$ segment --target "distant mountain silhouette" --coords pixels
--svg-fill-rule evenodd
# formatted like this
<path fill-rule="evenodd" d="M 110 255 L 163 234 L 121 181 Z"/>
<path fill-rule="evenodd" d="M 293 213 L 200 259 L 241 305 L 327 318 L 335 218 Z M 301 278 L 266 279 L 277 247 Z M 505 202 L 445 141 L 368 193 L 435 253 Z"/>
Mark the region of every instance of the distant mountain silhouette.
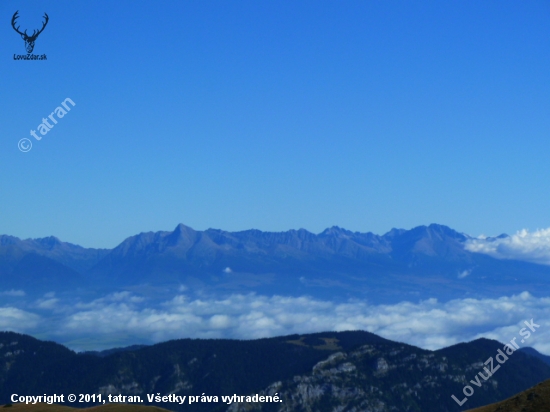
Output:
<path fill-rule="evenodd" d="M 9 236 L 0 236 L 0 277 L 2 289 L 20 288 L 31 294 L 80 288 L 102 291 L 122 290 L 135 285 L 157 286 L 172 289 L 184 284 L 192 290 L 247 293 L 252 291 L 263 294 L 308 295 L 320 298 L 368 298 L 372 303 L 393 302 L 405 299 L 484 297 L 494 297 L 513 294 L 525 290 L 534 294 L 550 285 L 550 267 L 521 261 L 503 260 L 465 250 L 464 243 L 469 237 L 445 226 L 433 224 L 408 230 L 393 229 L 384 235 L 354 232 L 337 227 L 330 228 L 317 235 L 302 229 L 283 232 L 264 232 L 257 230 L 234 232 L 212 229 L 198 232 L 180 223 L 172 232 L 148 232 L 129 237 L 113 249 L 88 249 L 60 241 L 55 237 L 22 240 Z"/>

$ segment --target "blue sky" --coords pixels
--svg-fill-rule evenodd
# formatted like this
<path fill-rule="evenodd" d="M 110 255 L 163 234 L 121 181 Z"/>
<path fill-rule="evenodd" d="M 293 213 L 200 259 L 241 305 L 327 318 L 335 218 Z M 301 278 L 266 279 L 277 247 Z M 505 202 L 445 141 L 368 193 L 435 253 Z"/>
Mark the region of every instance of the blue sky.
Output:
<path fill-rule="evenodd" d="M 271 231 L 304 228 L 316 233 L 334 224 L 355 231 L 383 233 L 394 227 L 407 228 L 435 222 L 475 235 L 548 227 L 550 127 L 550 3 L 543 1 L 398 1 L 224 1 L 95 2 L 9 1 L 0 2 L 0 95 L 2 99 L 0 138 L 0 233 L 26 238 L 54 235 L 66 241 L 92 247 L 114 247 L 126 237 L 142 231 L 171 230 L 180 222 L 202 231 L 210 227 L 233 231 L 254 228 Z M 25 54 L 24 43 L 9 23 L 17 9 L 22 30 L 40 28 L 44 11 L 51 19 L 37 40 L 34 54 L 47 54 L 47 61 L 14 61 L 13 54 Z M 77 104 L 40 142 L 31 137 L 30 132 L 68 96 Z M 29 153 L 18 151 L 17 142 L 29 137 L 34 145 Z"/>

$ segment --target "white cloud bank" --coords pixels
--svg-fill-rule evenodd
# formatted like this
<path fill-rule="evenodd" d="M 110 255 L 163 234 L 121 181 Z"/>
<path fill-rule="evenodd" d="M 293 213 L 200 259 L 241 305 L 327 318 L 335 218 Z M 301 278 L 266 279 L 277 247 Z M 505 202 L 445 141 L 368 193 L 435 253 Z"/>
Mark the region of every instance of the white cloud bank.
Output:
<path fill-rule="evenodd" d="M 147 307 L 142 299 L 126 291 L 76 305 L 56 301 L 55 316 L 38 315 L 12 307 L 0 308 L 0 329 L 32 334 L 38 332 L 41 338 L 64 342 L 79 342 L 68 345 L 76 349 L 102 349 L 139 343 L 153 343 L 175 338 L 232 338 L 247 339 L 299 333 L 308 333 L 324 331 L 366 330 L 386 338 L 429 349 L 436 349 L 486 336 L 504 342 L 518 336 L 523 321 L 532 319 L 541 326 L 523 346 L 532 346 L 544 353 L 550 353 L 550 298 L 535 298 L 527 292 L 512 296 L 495 299 L 458 299 L 443 303 L 431 299 L 417 303 L 405 302 L 393 305 L 369 305 L 366 301 L 355 300 L 339 303 L 304 297 L 263 296 L 254 294 L 236 294 L 223 298 L 192 298 L 181 293 L 156 308 Z"/>
<path fill-rule="evenodd" d="M 39 324 L 40 316 L 14 307 L 0 307 L 0 330 L 6 330 L 23 333 L 27 331 L 32 330 Z"/>
<path fill-rule="evenodd" d="M 542 229 L 532 232 L 524 229 L 511 236 L 500 238 L 490 238 L 480 237 L 467 240 L 465 244 L 465 249 L 473 252 L 484 253 L 496 258 L 503 259 L 512 259 L 525 261 L 542 264 L 550 265 L 550 228 L 546 229 Z"/>

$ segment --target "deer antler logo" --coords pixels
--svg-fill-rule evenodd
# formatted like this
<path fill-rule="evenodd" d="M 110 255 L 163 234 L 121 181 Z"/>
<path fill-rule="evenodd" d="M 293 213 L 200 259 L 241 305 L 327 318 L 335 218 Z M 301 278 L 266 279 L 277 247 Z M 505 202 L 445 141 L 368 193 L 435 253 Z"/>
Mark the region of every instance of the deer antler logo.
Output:
<path fill-rule="evenodd" d="M 25 42 L 25 47 L 28 53 L 32 53 L 34 48 L 35 42 L 40 33 L 44 30 L 49 20 L 48 14 L 44 13 L 45 20 L 41 29 L 39 30 L 34 30 L 32 35 L 30 37 L 27 33 L 27 29 L 25 32 L 21 32 L 19 29 L 20 26 L 16 27 L 16 20 L 19 16 L 18 15 L 18 11 L 16 11 L 13 16 L 11 22 L 12 26 L 17 33 L 21 35 L 22 38 Z"/>

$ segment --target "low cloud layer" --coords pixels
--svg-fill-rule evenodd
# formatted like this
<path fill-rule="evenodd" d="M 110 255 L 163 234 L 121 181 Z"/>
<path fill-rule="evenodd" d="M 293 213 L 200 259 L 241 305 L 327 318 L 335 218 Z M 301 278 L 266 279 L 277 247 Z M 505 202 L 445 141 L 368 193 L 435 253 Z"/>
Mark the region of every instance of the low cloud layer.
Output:
<path fill-rule="evenodd" d="M 66 344 L 76 350 L 101 349 L 138 343 L 154 343 L 175 338 L 232 338 L 247 339 L 299 333 L 326 331 L 366 330 L 392 340 L 400 341 L 428 349 L 436 349 L 483 336 L 505 342 L 517 337 L 523 321 L 532 319 L 541 326 L 523 346 L 532 346 L 544 353 L 550 353 L 550 298 L 536 298 L 526 292 L 517 295 L 495 299 L 461 299 L 442 303 L 432 299 L 416 303 L 404 302 L 393 305 L 369 305 L 366 301 L 354 300 L 338 303 L 305 297 L 264 296 L 253 294 L 234 294 L 222 299 L 213 297 L 194 297 L 181 293 L 155 307 L 148 306 L 146 299 L 126 291 L 102 297 L 93 301 L 65 304 L 61 298 L 36 301 L 30 310 L 13 307 L 0 308 L 0 329 L 17 331 Z"/>
<path fill-rule="evenodd" d="M 524 229 L 511 236 L 500 238 L 479 238 L 469 239 L 465 244 L 465 249 L 474 252 L 487 254 L 493 257 L 501 259 L 512 259 L 525 261 L 542 264 L 550 265 L 550 228 L 546 229 L 542 229 L 532 232 Z"/>

